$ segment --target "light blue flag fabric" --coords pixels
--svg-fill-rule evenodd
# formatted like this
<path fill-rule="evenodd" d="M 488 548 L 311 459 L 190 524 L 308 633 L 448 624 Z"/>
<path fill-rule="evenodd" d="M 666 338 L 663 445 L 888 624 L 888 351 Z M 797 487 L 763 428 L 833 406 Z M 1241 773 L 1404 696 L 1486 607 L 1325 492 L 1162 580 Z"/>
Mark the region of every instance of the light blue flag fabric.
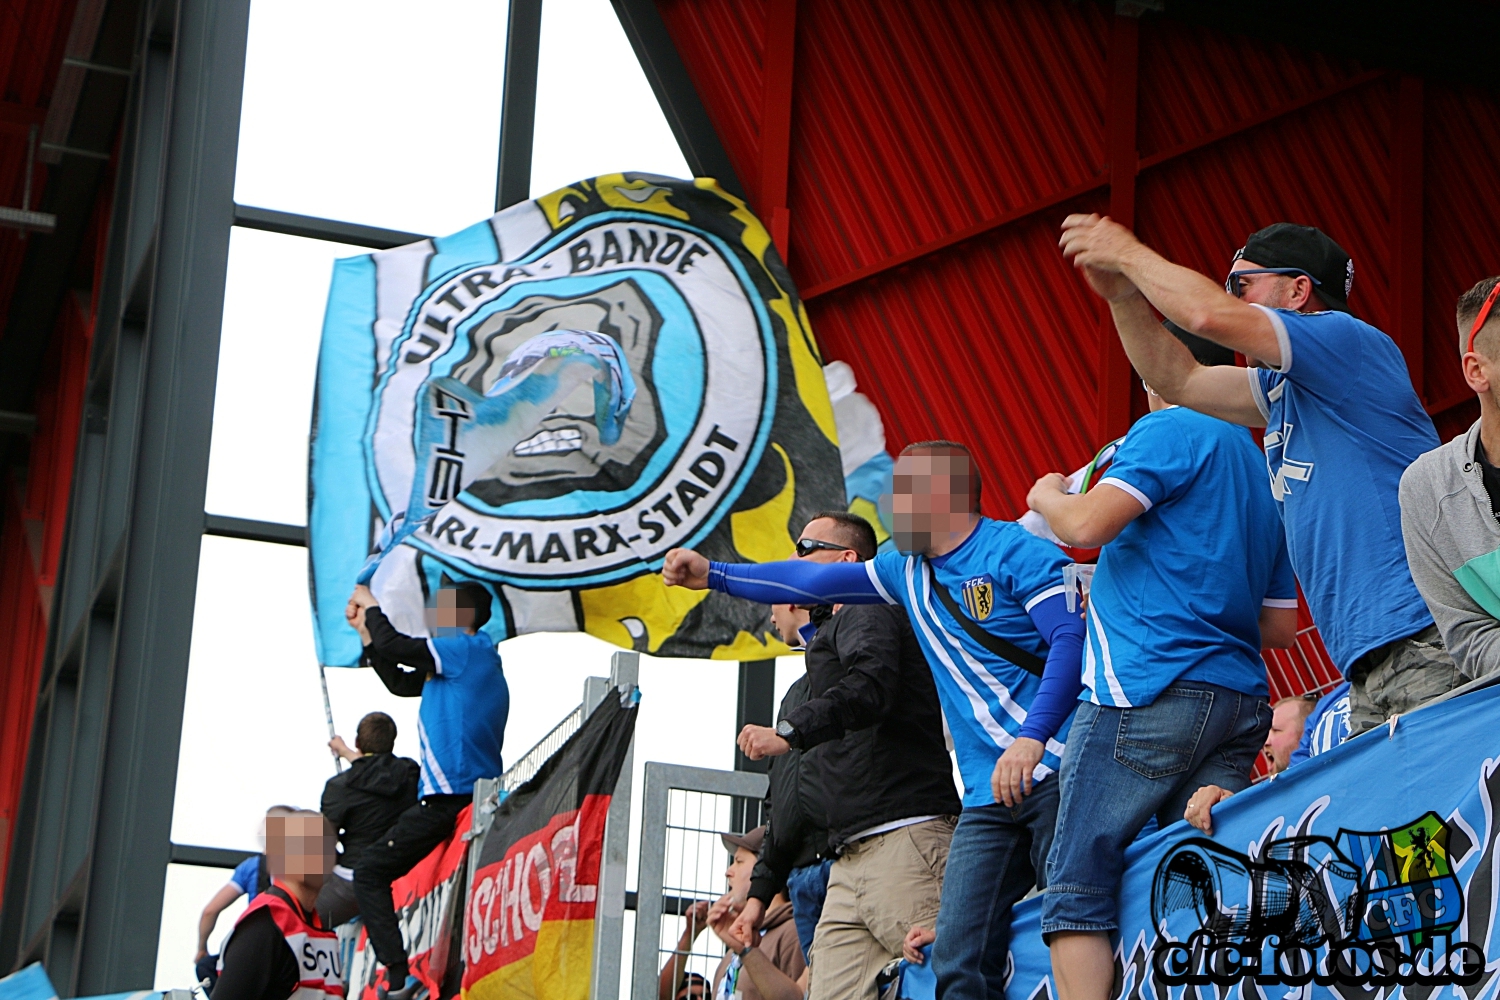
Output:
<path fill-rule="evenodd" d="M 41 963 L 35 962 L 19 970 L 0 979 L 0 1000 L 57 1000 L 57 992 Z"/>

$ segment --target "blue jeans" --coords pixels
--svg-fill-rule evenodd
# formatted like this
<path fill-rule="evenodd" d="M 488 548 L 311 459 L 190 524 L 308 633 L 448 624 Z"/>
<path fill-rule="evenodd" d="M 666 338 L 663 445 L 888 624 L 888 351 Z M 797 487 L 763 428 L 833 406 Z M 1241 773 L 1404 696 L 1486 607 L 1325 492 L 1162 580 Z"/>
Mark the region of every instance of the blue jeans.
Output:
<path fill-rule="evenodd" d="M 832 859 L 823 859 L 811 865 L 792 869 L 787 878 L 787 895 L 793 907 L 793 919 L 805 962 L 809 959 L 814 933 L 824 905 Z"/>
<path fill-rule="evenodd" d="M 1034 887 L 1044 885 L 1043 864 L 1051 847 L 1059 797 L 1058 781 L 1055 774 L 1034 785 L 1031 793 L 1015 809 L 999 804 L 964 808 L 953 833 L 943 885 L 932 958 L 939 1000 L 998 1000 L 1005 996 L 1004 983 L 1008 956 L 1011 907 Z"/>
<path fill-rule="evenodd" d="M 1153 815 L 1163 829 L 1182 819 L 1188 801 L 1199 788 L 1212 783 L 1236 793 L 1248 786 L 1250 772 L 1269 731 L 1272 714 L 1266 698 L 1200 682 L 1179 682 L 1164 690 L 1151 705 L 1124 709 L 1081 703 L 1070 730 L 1060 772 L 1062 799 L 1057 818 L 1057 834 L 1047 861 L 1049 882 L 1042 908 L 1043 935 L 1061 931 L 1106 932 L 1116 930 L 1116 900 L 1123 871 L 1125 849 Z"/>

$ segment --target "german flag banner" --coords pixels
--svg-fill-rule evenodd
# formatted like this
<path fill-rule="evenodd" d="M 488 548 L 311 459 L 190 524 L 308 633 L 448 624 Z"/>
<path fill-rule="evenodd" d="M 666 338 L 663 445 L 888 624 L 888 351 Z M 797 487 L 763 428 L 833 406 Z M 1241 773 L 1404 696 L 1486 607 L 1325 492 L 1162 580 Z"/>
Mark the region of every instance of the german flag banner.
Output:
<path fill-rule="evenodd" d="M 410 972 L 425 983 L 433 997 L 452 995 L 441 987 L 460 961 L 453 944 L 463 901 L 465 857 L 469 845 L 464 835 L 470 830 L 472 807 L 466 807 L 457 817 L 454 834 L 392 886 L 393 899 L 407 949 Z M 377 972 L 377 961 L 363 928 L 346 977 L 346 996 L 353 1000 L 376 1000 L 379 985 L 387 985 L 383 968 Z"/>
<path fill-rule="evenodd" d="M 471 879 L 463 926 L 463 996 L 477 1000 L 587 1000 L 591 978 L 595 919 L 605 823 L 614 788 L 627 753 L 637 718 L 636 704 L 622 705 L 619 698 L 607 696 L 574 736 L 545 763 L 537 775 L 506 798 L 496 814 Z"/>

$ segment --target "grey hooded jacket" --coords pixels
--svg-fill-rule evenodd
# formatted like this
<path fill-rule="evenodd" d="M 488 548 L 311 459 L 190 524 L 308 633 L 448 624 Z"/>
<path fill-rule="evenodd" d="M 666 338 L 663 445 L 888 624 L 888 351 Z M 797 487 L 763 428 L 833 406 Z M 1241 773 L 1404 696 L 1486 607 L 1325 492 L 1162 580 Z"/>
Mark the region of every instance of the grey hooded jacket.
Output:
<path fill-rule="evenodd" d="M 1478 421 L 1464 434 L 1417 458 L 1401 477 L 1399 494 L 1404 543 L 1412 576 L 1425 601 L 1460 672 L 1472 679 L 1500 670 L 1500 525 L 1493 513 L 1476 455 L 1480 427 Z"/>

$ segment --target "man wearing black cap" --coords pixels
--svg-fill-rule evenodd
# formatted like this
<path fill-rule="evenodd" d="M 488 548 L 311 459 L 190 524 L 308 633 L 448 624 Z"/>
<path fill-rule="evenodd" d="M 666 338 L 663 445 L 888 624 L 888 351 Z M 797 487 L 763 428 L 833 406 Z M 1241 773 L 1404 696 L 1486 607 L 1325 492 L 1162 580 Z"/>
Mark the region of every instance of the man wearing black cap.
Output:
<path fill-rule="evenodd" d="M 1346 252 L 1317 229 L 1282 223 L 1260 230 L 1236 254 L 1224 289 L 1205 276 L 1170 263 L 1106 217 L 1073 215 L 1064 222 L 1060 246 L 1098 294 L 1107 299 L 1127 354 L 1147 383 L 1165 400 L 1232 422 L 1267 428 L 1264 440 L 1271 490 L 1283 520 L 1290 559 L 1333 659 L 1351 680 L 1351 727 L 1360 732 L 1451 688 L 1462 680 L 1445 650 L 1407 567 L 1401 536 L 1397 488 L 1402 472 L 1418 455 L 1436 445 L 1436 434 L 1413 390 L 1403 357 L 1389 337 L 1347 312 L 1354 267 Z M 1049 937 L 1060 1000 L 1106 1000 L 1114 969 L 1107 936 L 1060 930 Z M 1249 357 L 1255 367 L 1201 366 L 1187 347 L 1158 323 L 1157 312 L 1194 334 Z"/>
<path fill-rule="evenodd" d="M 1437 435 L 1411 384 L 1402 353 L 1387 335 L 1348 313 L 1354 266 L 1345 250 L 1318 229 L 1281 222 L 1254 233 L 1235 255 L 1226 285 L 1171 263 L 1139 242 L 1130 231 L 1105 217 L 1074 215 L 1064 221 L 1060 247 L 1106 300 L 1133 366 L 1165 399 L 1236 423 L 1267 428 L 1264 441 L 1273 494 L 1282 512 L 1292 562 L 1322 637 L 1335 662 L 1351 681 L 1351 731 L 1362 732 L 1462 683 L 1408 569 L 1401 533 L 1398 486 L 1403 471 L 1420 455 L 1438 445 Z M 1203 366 L 1157 322 L 1153 308 L 1190 331 L 1249 357 L 1257 367 Z"/>

